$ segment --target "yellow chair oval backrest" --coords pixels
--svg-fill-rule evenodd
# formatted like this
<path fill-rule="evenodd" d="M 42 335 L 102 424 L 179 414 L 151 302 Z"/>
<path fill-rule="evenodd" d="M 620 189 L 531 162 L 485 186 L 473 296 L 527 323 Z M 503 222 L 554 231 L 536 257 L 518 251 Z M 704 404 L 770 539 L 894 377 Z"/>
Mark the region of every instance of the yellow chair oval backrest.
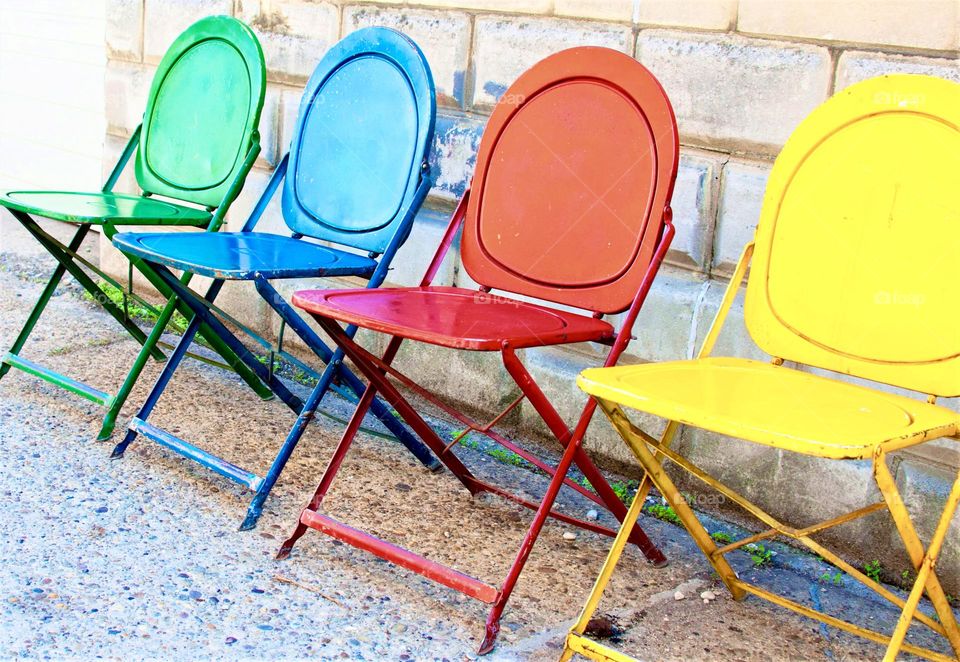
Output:
<path fill-rule="evenodd" d="M 746 324 L 757 345 L 773 356 L 939 396 L 960 395 L 960 85 L 929 76 L 893 75 L 866 80 L 842 91 L 811 113 L 789 138 L 770 175 L 756 237 L 756 245 L 746 297 Z"/>

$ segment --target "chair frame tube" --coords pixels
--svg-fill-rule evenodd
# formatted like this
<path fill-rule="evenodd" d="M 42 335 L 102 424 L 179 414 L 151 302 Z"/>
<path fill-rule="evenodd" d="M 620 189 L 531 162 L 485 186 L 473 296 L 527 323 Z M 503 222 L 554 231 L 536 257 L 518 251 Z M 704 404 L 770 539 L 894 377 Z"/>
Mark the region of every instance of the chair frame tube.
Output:
<path fill-rule="evenodd" d="M 313 497 L 301 513 L 297 526 L 278 552 L 277 559 L 287 559 L 298 539 L 310 528 L 314 529 L 420 574 L 427 578 L 491 605 L 479 654 L 485 654 L 493 649 L 499 631 L 501 615 L 547 518 L 551 516 L 596 532 L 612 536 L 615 531 L 556 513 L 553 505 L 572 465 L 576 464 L 598 493 L 590 498 L 609 509 L 621 522 L 627 516 L 627 509 L 582 449 L 582 442 L 597 404 L 591 400 L 586 403 L 575 428 L 571 431 L 506 341 L 501 348 L 501 357 L 505 368 L 564 450 L 539 504 L 531 502 L 475 477 L 452 452 L 457 443 L 445 444 L 390 380 L 390 375 L 448 413 L 452 408 L 441 403 L 437 397 L 390 366 L 404 339 L 392 336 L 384 353 L 379 359 L 355 343 L 336 320 L 314 315 L 315 319 L 370 383 L 325 470 Z M 502 584 L 497 587 L 426 558 L 408 550 L 345 525 L 319 512 L 319 508 L 354 440 L 365 412 L 375 393 L 381 393 L 472 495 L 487 491 L 502 496 L 534 510 L 535 514 Z M 668 207 L 663 214 L 663 230 L 647 271 L 608 354 L 604 366 L 614 366 L 631 338 L 631 330 L 674 235 L 671 212 Z M 450 220 L 439 247 L 420 283 L 421 288 L 430 285 L 464 220 L 470 193 L 469 188 L 462 197 Z M 627 535 L 655 565 L 666 566 L 666 559 L 641 530 L 637 528 Z M 500 443 L 504 438 L 490 430 L 490 424 L 482 426 L 460 413 L 456 419 Z"/>
<path fill-rule="evenodd" d="M 305 401 L 292 394 L 273 372 L 259 363 L 236 336 L 216 316 L 210 307 L 226 280 L 215 278 L 204 298 L 179 283 L 170 270 L 160 264 L 152 264 L 161 278 L 190 309 L 195 319 L 183 335 L 137 415 L 131 420 L 125 437 L 114 449 L 111 457 L 119 459 L 139 434 L 200 464 L 205 467 L 254 491 L 240 530 L 249 530 L 255 527 L 262 513 L 264 503 L 334 380 L 340 380 L 361 399 L 366 387 L 343 363 L 344 351 L 331 349 L 269 282 L 261 273 L 252 274 L 252 280 L 259 295 L 326 365 L 325 369 Z M 261 477 L 150 424 L 147 420 L 184 357 L 201 324 L 209 325 L 222 343 L 226 344 L 297 416 L 296 422 L 285 438 L 266 473 Z M 409 226 L 433 184 L 428 167 L 424 162 L 419 183 L 400 230 L 395 233 L 368 280 L 367 287 L 374 288 L 382 284 L 406 234 L 402 229 Z M 380 399 L 371 402 L 371 411 L 398 440 L 430 471 L 439 469 L 440 465 L 427 447 L 403 425 Z M 287 172 L 290 157 L 288 153 L 282 159 L 240 232 L 252 232 Z M 345 332 L 351 339 L 358 329 L 351 327 Z"/>
<path fill-rule="evenodd" d="M 626 541 L 640 514 L 642 499 L 652 485 L 656 486 L 736 601 L 751 594 L 826 624 L 886 646 L 884 662 L 892 662 L 901 651 L 939 662 L 960 661 L 960 629 L 935 571 L 936 562 L 952 518 L 960 503 L 960 471 L 946 500 L 941 517 L 929 544 L 925 549 L 917 533 L 888 466 L 887 454 L 900 448 L 896 441 L 881 445 L 873 458 L 873 473 L 882 501 L 802 529 L 797 529 L 781 522 L 671 449 L 670 443 L 680 425 L 670 421 L 663 435 L 657 439 L 637 428 L 616 403 L 593 397 L 635 456 L 645 472 L 640 490 L 620 529 L 582 611 L 567 636 L 560 660 L 566 662 L 577 652 L 596 660 L 629 661 L 630 657 L 590 640 L 585 633 L 625 547 Z M 750 543 L 779 535 L 793 538 L 902 610 L 893 634 L 886 635 L 840 619 L 780 596 L 740 579 L 725 559 L 725 555 Z M 918 574 L 906 601 L 881 584 L 869 578 L 830 550 L 812 540 L 810 536 L 882 510 L 888 510 Z M 719 548 L 711 537 L 663 467 L 663 459 L 667 459 L 745 509 L 751 515 L 771 528 Z M 697 358 L 709 357 L 749 266 L 754 246 L 752 242 L 745 247 Z M 916 620 L 946 638 L 954 651 L 955 658 L 904 641 L 908 628 Z M 924 592 L 930 599 L 940 622 L 917 610 Z"/>
<path fill-rule="evenodd" d="M 112 435 L 119 413 L 149 359 L 163 361 L 166 357 L 157 345 L 175 311 L 179 311 L 189 319 L 193 316 L 188 307 L 172 297 L 172 292 L 151 266 L 139 259 L 130 260 L 133 265 L 165 298 L 167 302 L 149 334 L 144 333 L 81 267 L 75 256 L 93 224 L 81 223 L 72 239 L 66 245 L 44 231 L 37 221 L 27 213 L 10 209 L 9 211 L 58 263 L 28 318 L 10 349 L 0 359 L 0 379 L 13 367 L 33 375 L 107 408 L 97 439 L 106 440 Z M 66 272 L 70 274 L 103 310 L 109 313 L 142 347 L 116 394 L 112 395 L 18 356 Z M 206 227 L 207 231 L 213 232 L 219 229 L 229 208 L 238 195 L 245 179 L 260 152 L 259 134 L 254 132 L 245 160 Z M 255 375 L 205 324 L 199 332 L 210 345 L 243 380 L 264 399 L 272 397 L 270 392 Z M 132 133 L 121 155 L 101 189 L 102 193 L 110 193 L 138 147 L 142 124 Z M 105 237 L 110 240 L 119 231 L 116 224 L 103 218 L 100 226 Z M 189 282 L 190 274 L 183 275 L 183 283 Z"/>

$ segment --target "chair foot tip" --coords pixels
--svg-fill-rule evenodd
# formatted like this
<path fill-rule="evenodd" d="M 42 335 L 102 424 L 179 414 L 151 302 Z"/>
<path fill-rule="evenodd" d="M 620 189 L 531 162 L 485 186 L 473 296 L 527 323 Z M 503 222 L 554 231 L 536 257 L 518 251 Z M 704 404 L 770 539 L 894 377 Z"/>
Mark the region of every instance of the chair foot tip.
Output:
<path fill-rule="evenodd" d="M 252 518 L 248 516 L 239 526 L 238 530 L 242 532 L 251 530 L 255 528 L 257 524 L 259 517 L 254 517 Z"/>
<path fill-rule="evenodd" d="M 123 451 L 114 450 L 110 455 L 108 459 L 115 460 L 122 458 L 124 453 Z"/>

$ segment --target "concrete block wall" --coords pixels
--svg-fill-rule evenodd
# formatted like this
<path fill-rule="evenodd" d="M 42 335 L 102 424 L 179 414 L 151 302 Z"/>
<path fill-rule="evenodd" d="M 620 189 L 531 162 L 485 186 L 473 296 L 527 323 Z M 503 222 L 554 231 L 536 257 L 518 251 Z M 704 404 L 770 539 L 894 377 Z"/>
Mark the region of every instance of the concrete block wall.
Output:
<path fill-rule="evenodd" d="M 397 284 L 415 284 L 435 248 L 449 211 L 469 183 L 481 134 L 492 105 L 522 71 L 550 53 L 576 45 L 602 45 L 635 56 L 660 78 L 673 102 L 681 131 L 682 157 L 673 205 L 678 236 L 641 317 L 625 361 L 691 358 L 705 334 L 743 245 L 752 238 L 773 158 L 801 119 L 833 93 L 859 80 L 889 72 L 919 72 L 960 81 L 960 3 L 951 0 L 468 0 L 107 0 L 106 136 L 103 168 L 108 169 L 139 119 L 154 67 L 176 34 L 199 16 L 216 13 L 232 14 L 252 24 L 263 42 L 269 68 L 269 86 L 262 124 L 264 152 L 229 218 L 230 228 L 240 225 L 289 142 L 303 84 L 330 44 L 359 27 L 384 24 L 404 31 L 421 45 L 433 68 L 440 105 L 432 162 L 438 180 L 411 238 L 398 257 L 390 281 Z M 690 430 L 679 441 L 702 463 L 774 510 L 806 523 L 876 499 L 867 465 L 823 463 Z M 457 356 L 445 350 L 409 345 L 400 364 L 436 388 L 488 413 L 514 395 L 496 356 Z M 914 513 L 925 536 L 932 530 L 935 500 L 960 462 L 955 444 L 944 443 L 904 454 L 895 472 L 902 488 L 919 504 Z M 601 348 L 578 346 L 526 352 L 525 360 L 570 421 L 584 402 L 573 381 L 578 370 L 601 361 Z M 908 560 L 892 543 L 890 528 L 870 521 L 837 530 L 838 543 L 868 551 L 897 575 Z M 764 358 L 742 326 L 742 292 L 716 350 L 720 354 Z M 629 467 L 627 453 L 603 420 L 596 420 L 587 447 L 602 461 Z M 224 304 L 270 331 L 277 327 L 248 286 L 226 290 Z M 960 586 L 960 526 L 955 526 L 940 567 Z M 472 285 L 454 246 L 440 279 L 443 284 Z M 513 419 L 529 436 L 542 429 L 532 409 L 525 408 Z M 268 209 L 262 228 L 285 231 L 277 203 Z M 102 247 L 103 262 L 124 273 L 108 246 Z M 300 280 L 280 288 L 286 293 L 313 283 Z"/>

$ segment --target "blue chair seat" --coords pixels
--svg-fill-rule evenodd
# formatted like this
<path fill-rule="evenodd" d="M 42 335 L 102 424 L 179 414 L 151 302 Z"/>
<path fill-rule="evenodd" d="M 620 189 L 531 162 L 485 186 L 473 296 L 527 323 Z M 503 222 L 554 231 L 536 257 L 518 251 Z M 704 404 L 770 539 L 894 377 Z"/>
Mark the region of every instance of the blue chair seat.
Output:
<path fill-rule="evenodd" d="M 320 276 L 370 275 L 378 265 L 372 258 L 290 237 L 264 233 L 245 232 L 235 233 L 190 232 L 186 233 L 123 233 L 116 236 L 112 242 L 124 253 L 172 268 L 219 279 L 238 280 L 252 280 L 257 273 L 268 279 Z"/>

